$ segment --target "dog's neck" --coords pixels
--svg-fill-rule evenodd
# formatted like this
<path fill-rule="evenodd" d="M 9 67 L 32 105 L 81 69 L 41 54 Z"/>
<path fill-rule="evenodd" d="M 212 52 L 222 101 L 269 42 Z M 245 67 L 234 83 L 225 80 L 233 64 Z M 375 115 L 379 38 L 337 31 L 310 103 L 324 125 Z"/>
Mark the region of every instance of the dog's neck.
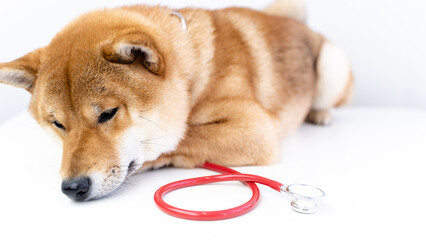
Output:
<path fill-rule="evenodd" d="M 188 100 L 190 108 L 194 107 L 206 93 L 205 92 L 207 86 L 213 78 L 211 76 L 213 71 L 214 65 L 213 57 L 215 56 L 215 25 L 213 17 L 210 12 L 191 9 L 183 9 L 178 13 L 174 11 L 167 14 L 172 18 L 179 17 L 181 25 L 181 30 L 178 25 L 173 18 L 172 20 L 176 25 L 172 26 L 179 31 L 173 31 L 181 44 L 180 48 L 175 47 L 175 42 L 171 43 L 176 54 L 180 55 L 185 63 L 181 65 L 181 70 L 188 82 L 186 84 L 188 91 Z M 202 67 L 193 67 L 197 65 L 202 65 Z M 197 29 L 197 31 L 192 30 Z"/>
<path fill-rule="evenodd" d="M 178 12 L 174 11 L 170 13 L 173 15 L 179 17 L 179 18 L 181 22 L 183 32 L 184 31 L 186 31 L 187 26 L 186 21 L 182 14 L 181 14 Z"/>

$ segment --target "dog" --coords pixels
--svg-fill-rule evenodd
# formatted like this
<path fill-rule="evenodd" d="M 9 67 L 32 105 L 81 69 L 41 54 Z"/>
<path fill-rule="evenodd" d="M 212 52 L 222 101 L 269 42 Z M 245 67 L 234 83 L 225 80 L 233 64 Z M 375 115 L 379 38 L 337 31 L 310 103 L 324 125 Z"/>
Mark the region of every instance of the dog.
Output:
<path fill-rule="evenodd" d="M 206 161 L 227 166 L 262 165 L 274 163 L 278 159 L 279 139 L 291 135 L 304 121 L 325 126 L 331 122 L 330 108 L 347 104 L 352 97 L 353 79 L 349 59 L 343 49 L 307 27 L 304 23 L 306 16 L 303 0 L 278 0 L 262 11 L 234 7 L 218 10 L 209 10 L 189 8 L 175 10 L 166 7 L 138 5 L 92 11 L 77 18 L 56 35 L 48 46 L 40 48 L 12 62 L 0 64 L 0 82 L 24 89 L 32 94 L 29 110 L 40 126 L 63 143 L 63 153 L 60 173 L 62 180 L 62 191 L 73 200 L 82 201 L 100 198 L 115 190 L 132 174 L 166 166 L 189 168 L 202 166 Z"/>

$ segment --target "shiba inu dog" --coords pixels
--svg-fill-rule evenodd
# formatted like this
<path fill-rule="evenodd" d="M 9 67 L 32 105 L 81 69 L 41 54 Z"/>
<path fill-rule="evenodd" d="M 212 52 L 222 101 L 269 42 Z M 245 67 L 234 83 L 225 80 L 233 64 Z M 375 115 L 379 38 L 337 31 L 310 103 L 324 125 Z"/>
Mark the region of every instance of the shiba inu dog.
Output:
<path fill-rule="evenodd" d="M 187 168 L 199 167 L 206 161 L 227 166 L 262 165 L 274 162 L 277 158 L 279 139 L 292 133 L 305 121 L 317 124 L 328 124 L 332 120 L 328 109 L 347 103 L 351 96 L 353 82 L 350 64 L 344 51 L 321 35 L 312 31 L 303 23 L 305 16 L 303 0 L 278 0 L 263 12 L 242 8 L 229 8 L 220 10 L 186 9 L 175 10 L 158 6 L 131 6 L 93 11 L 79 17 L 57 34 L 48 46 L 36 50 L 12 62 L 0 64 L 0 82 L 25 89 L 32 94 L 30 112 L 43 128 L 63 141 L 63 156 L 61 168 L 62 190 L 70 199 L 79 200 L 97 199 L 113 191 L 132 173 L 169 165 Z"/>

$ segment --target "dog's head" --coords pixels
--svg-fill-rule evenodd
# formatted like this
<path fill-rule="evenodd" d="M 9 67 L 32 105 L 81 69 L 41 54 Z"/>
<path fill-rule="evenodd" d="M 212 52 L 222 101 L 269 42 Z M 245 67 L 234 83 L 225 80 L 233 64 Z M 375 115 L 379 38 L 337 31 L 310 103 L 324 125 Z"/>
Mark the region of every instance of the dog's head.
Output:
<path fill-rule="evenodd" d="M 70 24 L 55 37 L 50 44 L 9 63 L 0 64 L 0 82 L 25 89 L 32 94 L 30 111 L 43 128 L 60 138 L 63 143 L 63 156 L 61 168 L 62 186 L 64 192 L 72 199 L 81 200 L 95 199 L 104 196 L 118 187 L 130 173 L 140 168 L 144 162 L 154 160 L 164 153 L 174 150 L 184 133 L 189 110 L 187 82 L 191 57 L 184 54 L 186 44 L 177 19 L 173 18 L 167 9 L 136 7 L 135 9 L 127 8 L 96 11 L 82 16 Z"/>

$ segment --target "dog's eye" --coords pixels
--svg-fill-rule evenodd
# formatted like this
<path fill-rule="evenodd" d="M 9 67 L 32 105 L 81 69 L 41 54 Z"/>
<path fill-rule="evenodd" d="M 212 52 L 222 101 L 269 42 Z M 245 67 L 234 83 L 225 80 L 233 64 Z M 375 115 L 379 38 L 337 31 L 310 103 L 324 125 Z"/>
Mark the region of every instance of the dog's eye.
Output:
<path fill-rule="evenodd" d="M 55 121 L 52 122 L 52 124 L 56 126 L 58 128 L 65 131 L 66 129 L 61 123 L 55 120 Z"/>
<path fill-rule="evenodd" d="M 99 123 L 103 123 L 108 121 L 112 119 L 114 117 L 118 110 L 118 108 L 113 108 L 115 109 L 110 109 L 104 112 L 98 117 L 98 121 Z"/>

